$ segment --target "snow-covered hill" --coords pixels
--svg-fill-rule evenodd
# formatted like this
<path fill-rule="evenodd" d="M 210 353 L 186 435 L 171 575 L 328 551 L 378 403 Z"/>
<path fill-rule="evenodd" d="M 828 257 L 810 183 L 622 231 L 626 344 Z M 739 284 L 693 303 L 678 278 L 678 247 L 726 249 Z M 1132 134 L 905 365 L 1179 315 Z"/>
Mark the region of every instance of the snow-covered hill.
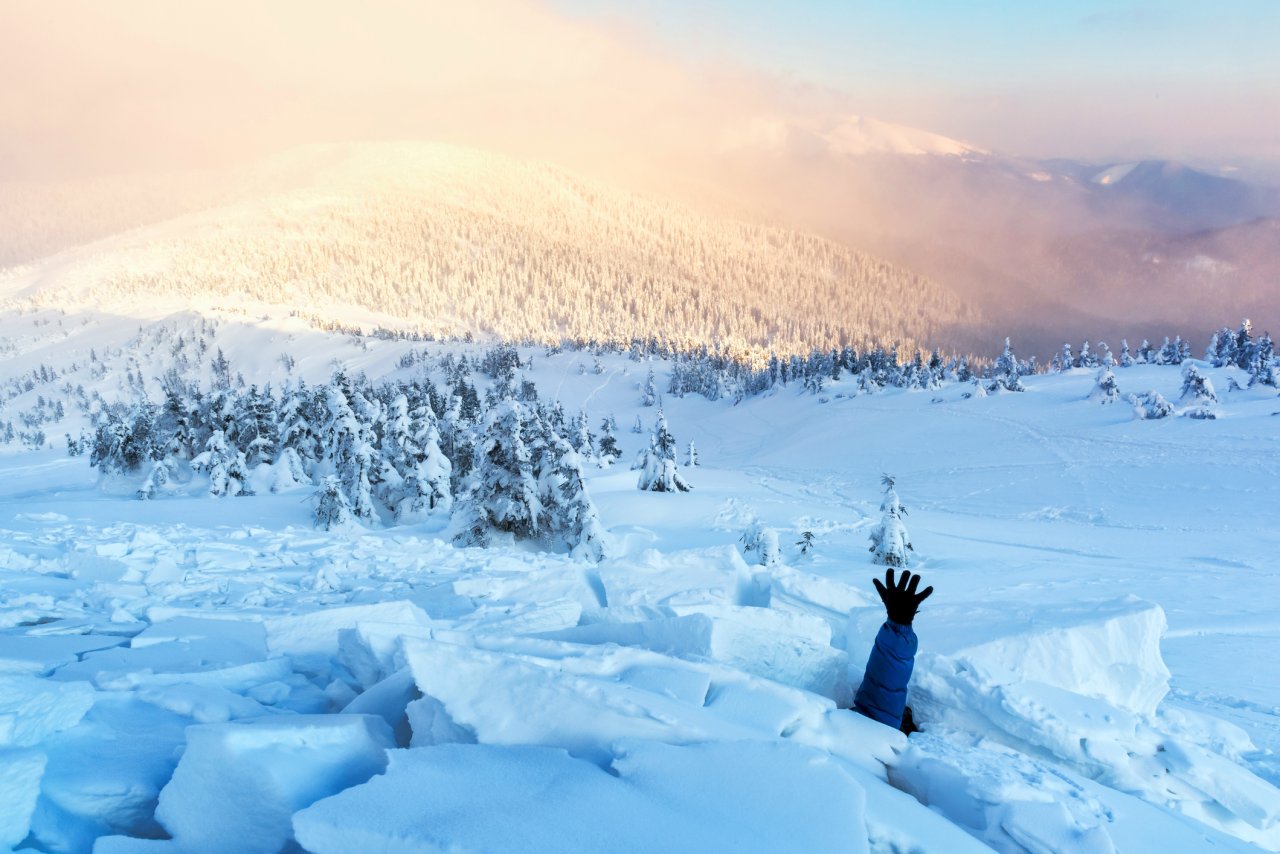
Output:
<path fill-rule="evenodd" d="M 649 439 L 624 427 L 654 421 L 641 387 L 651 367 L 663 389 L 673 363 L 526 347 L 521 377 L 570 411 L 617 418 L 624 463 L 586 473 L 612 551 L 597 565 L 519 546 L 464 550 L 440 539 L 446 521 L 330 532 L 313 529 L 307 489 L 216 500 L 197 479 L 153 501 L 134 501 L 128 480 L 100 482 L 84 457 L 14 449 L 0 461 L 0 716 L 0 843 L 44 851 L 277 850 L 293 838 L 310 851 L 480 849 L 780 850 L 1077 851 L 1280 850 L 1280 728 L 1272 555 L 1280 545 L 1266 512 L 1277 505 L 1274 388 L 1226 391 L 1238 368 L 1204 369 L 1221 391 L 1220 419 L 1138 420 L 1127 403 L 1093 403 L 1094 371 L 1025 378 L 1027 392 L 974 396 L 971 384 L 865 394 L 848 374 L 814 394 L 793 383 L 739 402 L 664 395 L 661 405 L 679 443 L 696 442 L 700 465 L 684 468 L 692 493 L 640 493 L 626 464 Z M 47 311 L 6 320 L 9 353 L 99 350 L 74 376 L 35 386 L 9 405 L 76 384 L 119 399 L 153 385 L 153 371 L 183 363 L 197 376 L 220 348 L 250 383 L 323 377 L 335 367 L 408 380 L 439 372 L 439 357 L 481 347 L 322 333 L 294 318 L 175 317 L 138 335 L 134 318 L 88 323 Z M 845 710 L 883 611 L 875 599 L 867 545 L 886 471 L 897 477 L 918 570 L 938 589 L 915 624 L 922 640 L 911 697 L 924 731 L 909 738 Z M 1154 390 L 1176 402 L 1182 377 L 1175 366 L 1116 368 L 1122 393 Z M 771 530 L 781 547 L 775 558 L 742 547 Z M 139 337 L 126 347 L 107 343 L 128 329 Z"/>
<path fill-rule="evenodd" d="M 552 167 L 439 145 L 389 144 L 305 149 L 259 166 L 266 192 L 60 253 L 40 262 L 0 274 L 0 287 L 10 306 L 32 305 L 155 317 L 197 305 L 235 306 L 246 301 L 291 307 L 323 321 L 345 322 L 353 312 L 376 312 L 384 323 L 437 335 L 494 335 L 508 339 L 663 339 L 786 352 L 853 342 L 932 342 L 979 315 L 933 282 L 841 245 L 791 231 L 705 216 L 679 206 L 611 189 Z"/>

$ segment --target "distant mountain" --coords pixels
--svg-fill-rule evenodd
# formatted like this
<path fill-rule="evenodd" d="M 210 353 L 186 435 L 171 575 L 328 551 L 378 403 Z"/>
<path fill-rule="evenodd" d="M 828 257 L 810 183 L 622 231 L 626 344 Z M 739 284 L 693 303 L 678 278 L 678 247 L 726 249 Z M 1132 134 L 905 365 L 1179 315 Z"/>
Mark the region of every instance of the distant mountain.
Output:
<path fill-rule="evenodd" d="M 441 145 L 408 143 L 309 147 L 283 155 L 229 179 L 235 199 L 69 250 L 0 274 L 0 291 L 9 306 L 87 310 L 152 317 L 200 306 L 284 305 L 320 323 L 345 323 L 357 315 L 435 335 L 489 335 L 512 339 L 558 340 L 563 337 L 622 341 L 653 336 L 677 342 L 794 352 L 846 343 L 947 343 L 955 332 L 979 321 L 980 313 L 925 277 L 833 241 L 790 230 L 708 215 L 650 197 L 626 193 L 551 166 Z"/>

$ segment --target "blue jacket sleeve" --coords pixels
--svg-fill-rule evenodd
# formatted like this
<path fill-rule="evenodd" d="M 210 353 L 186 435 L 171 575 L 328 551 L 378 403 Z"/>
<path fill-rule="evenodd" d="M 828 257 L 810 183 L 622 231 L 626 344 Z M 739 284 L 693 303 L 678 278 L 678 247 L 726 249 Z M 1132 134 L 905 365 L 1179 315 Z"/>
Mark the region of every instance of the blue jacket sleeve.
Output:
<path fill-rule="evenodd" d="M 887 621 L 880 628 L 866 666 L 864 678 L 856 694 L 854 706 L 859 713 L 895 728 L 900 726 L 906 703 L 907 687 L 911 676 L 918 643 L 915 633 L 910 626 Z"/>

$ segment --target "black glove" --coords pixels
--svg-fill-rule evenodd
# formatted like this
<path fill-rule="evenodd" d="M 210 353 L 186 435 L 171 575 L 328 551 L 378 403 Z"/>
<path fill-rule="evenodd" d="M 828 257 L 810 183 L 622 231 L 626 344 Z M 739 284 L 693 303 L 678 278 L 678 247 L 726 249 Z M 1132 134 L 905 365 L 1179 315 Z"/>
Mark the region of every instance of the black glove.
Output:
<path fill-rule="evenodd" d="M 895 586 L 894 569 L 887 569 L 883 585 L 879 579 L 873 579 L 873 583 L 887 611 L 888 618 L 891 622 L 910 626 L 921 603 L 933 593 L 934 589 L 931 585 L 918 594 L 916 591 L 920 581 L 920 575 L 915 575 L 904 569 Z"/>

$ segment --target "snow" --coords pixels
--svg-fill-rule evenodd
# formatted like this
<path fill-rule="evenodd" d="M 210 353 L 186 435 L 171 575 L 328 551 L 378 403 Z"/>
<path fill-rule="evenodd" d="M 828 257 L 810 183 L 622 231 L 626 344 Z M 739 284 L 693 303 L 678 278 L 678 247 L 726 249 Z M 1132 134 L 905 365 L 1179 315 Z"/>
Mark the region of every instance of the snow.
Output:
<path fill-rule="evenodd" d="M 385 749 L 393 744 L 389 730 L 380 718 L 361 715 L 296 715 L 220 724 L 194 725 L 187 729 L 185 750 L 172 779 L 160 793 L 156 818 L 185 851 L 278 851 L 292 839 L 292 814 L 321 798 L 357 784 L 382 771 L 386 765 Z"/>
<path fill-rule="evenodd" d="M 0 751 L 0 846 L 15 848 L 27 835 L 40 790 L 40 784 L 46 761 L 44 754 L 38 750 L 4 747 Z"/>
<path fill-rule="evenodd" d="M 356 851 L 526 851 L 555 852 L 622 850 L 690 852 L 729 850 L 749 852 L 799 851 L 868 851 L 863 789 L 837 762 L 817 751 L 783 742 L 717 742 L 684 746 L 625 740 L 606 769 L 554 748 L 528 746 L 448 745 L 391 752 L 387 774 L 302 810 L 294 820 L 300 844 L 319 854 Z"/>
<path fill-rule="evenodd" d="M 100 482 L 84 460 L 48 450 L 0 452 L 0 844 L 42 851 L 277 850 L 297 842 L 309 850 L 608 849 L 966 851 L 1280 850 L 1280 633 L 1274 619 L 1280 537 L 1266 516 L 1279 498 L 1273 389 L 1224 393 L 1216 421 L 1134 419 L 1131 409 L 1089 403 L 1094 371 L 1023 378 L 1028 392 L 962 400 L 963 387 L 858 395 L 854 378 L 829 384 L 826 403 L 791 386 L 736 404 L 690 396 L 662 402 L 673 432 L 700 450 L 693 492 L 641 493 L 630 470 L 588 470 L 587 486 L 615 548 L 598 564 L 517 544 L 459 549 L 443 538 L 445 521 L 328 532 L 313 529 L 304 491 L 211 499 L 203 482 L 146 502 L 131 499 L 136 483 Z M 866 549 L 888 472 L 909 512 L 910 566 L 937 588 L 914 623 L 921 642 L 909 700 L 924 731 L 907 737 L 846 710 L 883 613 L 869 581 L 882 573 Z M 527 350 L 539 388 L 576 410 L 634 421 L 647 365 L 606 353 L 603 374 L 576 372 L 593 354 Z M 348 346 L 348 335 L 313 363 L 315 380 L 333 357 L 374 376 L 392 373 L 407 341 Z M 1121 393 L 1153 390 L 1174 401 L 1183 383 L 1177 367 L 1115 368 Z M 743 557 L 744 532 L 776 531 L 780 562 L 766 567 Z M 228 356 L 275 379 L 250 330 Z M 649 438 L 619 431 L 624 460 Z M 1239 371 L 1200 367 L 1219 389 Z M 807 555 L 794 544 L 805 530 L 815 535 Z"/>

